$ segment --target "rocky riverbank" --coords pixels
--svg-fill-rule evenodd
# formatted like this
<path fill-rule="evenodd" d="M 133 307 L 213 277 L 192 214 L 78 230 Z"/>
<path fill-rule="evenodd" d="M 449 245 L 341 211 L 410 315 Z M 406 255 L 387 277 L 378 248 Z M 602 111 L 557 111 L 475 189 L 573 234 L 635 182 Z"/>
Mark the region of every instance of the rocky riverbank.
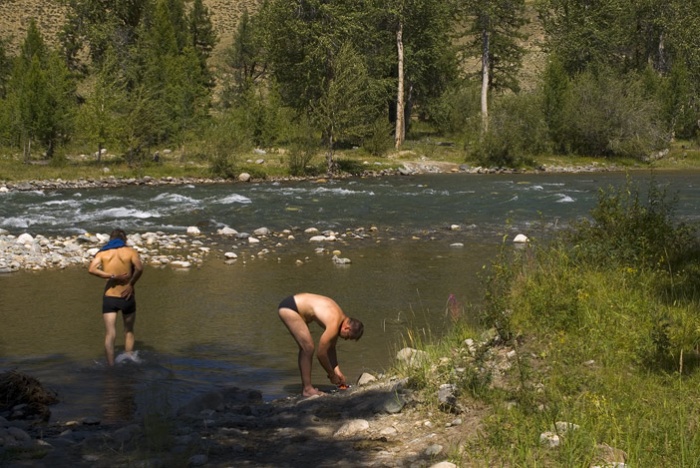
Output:
<path fill-rule="evenodd" d="M 238 231 L 229 227 L 224 227 L 209 235 L 204 234 L 195 226 L 190 226 L 184 234 L 169 234 L 162 232 L 128 233 L 128 245 L 136 249 L 145 264 L 161 268 L 189 269 L 199 267 L 209 256 L 226 263 L 245 262 L 268 256 L 286 246 L 303 244 L 308 254 L 330 255 L 333 262 L 340 264 L 350 264 L 352 259 L 340 257 L 339 248 L 353 241 L 369 239 L 378 240 L 375 227 L 361 227 L 343 232 L 312 228 L 274 232 L 265 227 L 260 227 L 251 233 Z M 16 236 L 0 229 L 0 274 L 24 270 L 33 271 L 87 266 L 102 245 L 110 239 L 107 233 L 86 234 L 71 236 L 46 237 L 42 235 L 33 236 L 27 233 Z M 304 264 L 307 254 L 297 259 L 297 264 Z M 456 231 L 460 228 L 456 224 L 451 229 Z"/>
<path fill-rule="evenodd" d="M 15 191 L 74 189 L 100 189 L 127 186 L 165 186 L 195 184 L 232 183 L 243 183 L 259 181 L 254 179 L 248 173 L 241 173 L 237 180 L 218 178 L 184 177 L 154 177 L 146 176 L 138 178 L 120 178 L 113 176 L 98 178 L 67 180 L 60 179 L 52 180 L 36 180 L 12 182 L 0 180 L 0 194 Z M 583 165 L 542 165 L 533 169 L 515 169 L 499 167 L 487 167 L 436 161 L 427 160 L 407 161 L 395 168 L 366 169 L 357 176 L 364 177 L 404 176 L 410 175 L 444 173 L 497 174 L 536 173 L 580 173 L 620 171 L 618 166 L 594 163 Z M 266 178 L 265 181 L 278 181 L 305 180 L 309 177 L 289 177 Z M 338 174 L 334 178 L 346 178 L 353 176 L 349 174 Z"/>
<path fill-rule="evenodd" d="M 271 232 L 263 226 L 252 233 L 239 232 L 231 228 L 220 229 L 216 234 L 209 235 L 201 233 L 197 227 L 192 226 L 184 233 L 165 233 L 161 232 L 129 233 L 130 244 L 138 250 L 146 263 L 154 266 L 186 269 L 200 265 L 213 249 L 217 258 L 227 262 L 235 262 L 240 258 L 255 258 L 267 255 L 284 244 L 300 240 L 312 243 L 330 245 L 373 236 L 372 227 L 359 227 L 355 230 L 341 233 L 319 231 L 313 228 L 302 231 Z M 0 228 L 0 274 L 21 270 L 60 269 L 88 264 L 101 244 L 107 241 L 107 234 L 101 233 L 51 237 L 26 233 L 15 236 Z M 0 181 L 0 194 L 17 191 L 39 191 L 69 189 L 105 189 L 131 185 L 144 186 L 158 186 L 207 184 L 242 183 L 251 181 L 249 174 L 241 174 L 237 182 L 219 178 L 167 177 L 117 178 L 112 176 L 96 179 L 25 181 L 13 183 Z M 477 167 L 425 160 L 405 162 L 397 169 L 365 170 L 361 176 L 372 177 L 434 173 L 459 173 L 486 174 L 518 172 L 510 169 Z M 615 171 L 615 167 L 594 164 L 584 166 L 542 166 L 534 172 L 569 173 Z M 335 257 L 334 261 L 347 264 L 351 259 Z M 301 178 L 285 178 L 277 180 L 301 180 Z M 459 230 L 460 226 L 453 226 L 447 230 Z M 227 243 L 227 249 L 220 246 Z"/>
<path fill-rule="evenodd" d="M 11 467 L 103 467 L 134 466 L 155 467 L 188 466 L 227 467 L 234 466 L 271 467 L 354 467 L 358 466 L 391 467 L 405 466 L 424 467 L 457 467 L 448 461 L 450 448 L 475 435 L 478 425 L 473 423 L 480 414 L 477 408 L 465 416 L 440 411 L 428 412 L 421 408 L 421 398 L 407 387 L 405 380 L 386 377 L 376 379 L 367 373 L 360 384 L 347 390 L 306 399 L 292 397 L 265 403 L 258 391 L 227 388 L 201 395 L 181 408 L 172 417 L 148 415 L 142 419 L 120 424 L 104 424 L 95 419 L 37 424 L 0 417 L 0 465 Z"/>
<path fill-rule="evenodd" d="M 141 414 L 121 423 L 106 423 L 94 418 L 72 421 L 51 421 L 46 411 L 30 412 L 28 404 L 17 404 L 0 413 L 0 465 L 11 468 L 32 467 L 168 467 L 175 466 L 295 468 L 300 467 L 379 467 L 448 468 L 475 466 L 469 454 L 478 452 L 485 419 L 494 411 L 487 404 L 473 398 L 458 385 L 460 375 L 480 379 L 491 387 L 510 392 L 522 384 L 522 377 L 517 371 L 518 352 L 500 340 L 494 329 L 475 339 L 467 339 L 449 351 L 449 355 L 434 360 L 425 352 L 407 347 L 397 353 L 396 360 L 403 375 L 373 375 L 365 372 L 348 390 L 323 389 L 327 394 L 310 398 L 292 397 L 266 402 L 259 391 L 231 387 L 219 388 L 195 397 L 170 413 Z M 538 436 L 543 449 L 555 450 L 580 428 L 573 422 L 558 421 Z M 595 447 L 591 467 L 626 467 L 626 453 L 602 442 Z M 418 386 L 410 377 L 426 371 L 429 382 Z"/>

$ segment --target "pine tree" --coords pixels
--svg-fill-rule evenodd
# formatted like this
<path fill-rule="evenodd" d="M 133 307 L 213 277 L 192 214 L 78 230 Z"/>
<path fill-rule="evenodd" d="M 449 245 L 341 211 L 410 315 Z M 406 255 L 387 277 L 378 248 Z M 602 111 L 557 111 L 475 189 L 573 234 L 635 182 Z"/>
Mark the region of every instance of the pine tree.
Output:
<path fill-rule="evenodd" d="M 208 86 L 214 86 L 213 77 L 209 70 L 208 61 L 218 40 L 214 29 L 209 10 L 204 5 L 202 0 L 195 0 L 188 18 L 188 28 L 192 46 L 197 55 L 200 66 L 203 79 Z"/>
<path fill-rule="evenodd" d="M 75 106 L 75 85 L 65 64 L 59 55 L 47 48 L 35 22 L 31 21 L 25 38 L 20 48 L 20 55 L 15 59 L 12 74 L 9 81 L 7 102 L 10 119 L 12 123 L 11 131 L 22 148 L 25 161 L 29 161 L 33 144 L 38 143 L 44 146 L 47 158 L 51 158 L 58 144 L 67 140 L 72 130 Z"/>

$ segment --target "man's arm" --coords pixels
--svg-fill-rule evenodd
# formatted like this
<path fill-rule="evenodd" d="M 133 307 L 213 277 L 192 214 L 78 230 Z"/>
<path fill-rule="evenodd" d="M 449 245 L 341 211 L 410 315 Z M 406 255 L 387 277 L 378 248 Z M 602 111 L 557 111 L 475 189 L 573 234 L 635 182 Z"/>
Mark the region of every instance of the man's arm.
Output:
<path fill-rule="evenodd" d="M 121 294 L 121 297 L 127 299 L 131 297 L 134 290 L 134 286 L 141 276 L 143 272 L 143 266 L 139 256 L 137 252 L 133 249 L 131 258 L 132 268 L 132 273 L 130 278 L 124 289 Z"/>
<path fill-rule="evenodd" d="M 329 379 L 333 384 L 338 385 L 345 383 L 345 377 L 340 371 L 337 360 L 336 349 L 337 338 L 338 338 L 337 332 L 333 332 L 331 328 L 326 328 L 319 341 L 319 344 L 317 352 L 317 359 L 326 372 Z"/>
<path fill-rule="evenodd" d="M 104 279 L 110 279 L 114 276 L 102 270 L 102 260 L 100 255 L 98 253 L 92 260 L 87 271 L 91 274 Z"/>

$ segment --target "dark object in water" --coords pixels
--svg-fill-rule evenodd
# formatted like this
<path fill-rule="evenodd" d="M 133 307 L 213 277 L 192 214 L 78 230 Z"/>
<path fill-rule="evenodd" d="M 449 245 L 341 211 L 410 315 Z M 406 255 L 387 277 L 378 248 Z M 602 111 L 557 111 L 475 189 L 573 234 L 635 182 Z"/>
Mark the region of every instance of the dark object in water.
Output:
<path fill-rule="evenodd" d="M 48 421 L 51 413 L 48 406 L 57 403 L 58 399 L 56 393 L 50 390 L 46 390 L 38 380 L 25 374 L 12 370 L 0 374 L 0 411 L 4 412 L 8 411 L 8 419 L 38 419 L 44 421 Z M 19 411 L 13 411 L 13 409 L 22 405 L 27 405 Z"/>

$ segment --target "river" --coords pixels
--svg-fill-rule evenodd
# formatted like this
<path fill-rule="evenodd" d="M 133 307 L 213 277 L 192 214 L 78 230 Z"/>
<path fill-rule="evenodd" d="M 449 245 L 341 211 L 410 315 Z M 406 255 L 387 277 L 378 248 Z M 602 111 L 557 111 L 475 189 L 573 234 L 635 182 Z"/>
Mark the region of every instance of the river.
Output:
<path fill-rule="evenodd" d="M 465 315 L 480 299 L 482 270 L 503 243 L 508 249 L 515 234 L 544 237 L 590 212 L 600 188 L 625 183 L 625 173 L 588 173 L 576 174 L 482 175 L 452 174 L 304 182 L 278 182 L 148 187 L 130 186 L 107 190 L 56 190 L 0 194 L 0 227 L 14 234 L 64 235 L 108 231 L 119 226 L 130 232 L 158 231 L 183 233 L 188 226 L 198 225 L 214 249 L 201 267 L 185 271 L 147 266 L 138 287 L 137 344 L 141 364 L 126 363 L 109 372 L 104 368 L 103 329 L 100 312 L 101 283 L 84 269 L 0 274 L 0 370 L 16 369 L 34 376 L 59 394 L 61 402 L 52 408 L 54 419 L 63 420 L 90 416 L 104 420 L 127 420 L 143 412 L 174 409 L 196 394 L 223 385 L 260 389 L 267 400 L 300 392 L 295 343 L 276 315 L 276 306 L 284 296 L 304 290 L 332 296 L 349 315 L 365 322 L 365 334 L 359 342 L 339 342 L 338 353 L 341 368 L 352 382 L 364 371 L 376 373 L 386 370 L 409 334 L 427 340 L 439 337 L 449 325 L 445 304 L 453 294 Z M 295 239 L 282 242 L 266 255 L 242 255 L 232 265 L 224 262 L 220 251 L 240 247 L 214 233 L 225 225 L 247 233 L 264 226 L 278 233 L 289 228 Z M 660 173 L 653 177 L 678 198 L 677 215 L 688 221 L 697 222 L 700 199 L 700 179 L 696 173 Z M 320 229 L 363 234 L 356 238 L 323 245 L 328 250 L 338 249 L 353 262 L 348 265 L 335 265 L 328 254 L 318 254 L 303 230 L 312 226 Z M 313 380 L 327 389 L 327 381 L 315 362 Z M 634 175 L 644 189 L 648 174 Z M 123 343 L 119 326 L 117 344 Z"/>

